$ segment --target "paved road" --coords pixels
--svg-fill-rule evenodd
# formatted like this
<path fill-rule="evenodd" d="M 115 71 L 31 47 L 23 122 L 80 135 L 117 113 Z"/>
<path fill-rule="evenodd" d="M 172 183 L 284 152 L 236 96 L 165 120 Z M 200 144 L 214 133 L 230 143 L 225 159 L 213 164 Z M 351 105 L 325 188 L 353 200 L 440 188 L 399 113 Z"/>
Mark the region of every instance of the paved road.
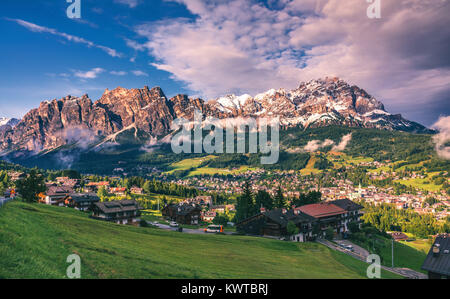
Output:
<path fill-rule="evenodd" d="M 146 222 L 150 225 L 156 226 L 162 229 L 174 231 L 177 231 L 178 229 L 179 228 L 170 227 L 169 225 L 163 224 L 157 223 L 159 224 L 155 224 L 152 222 L 148 221 Z M 183 228 L 183 233 L 194 234 L 201 234 L 205 235 L 206 234 L 203 229 L 195 229 Z M 230 235 L 233 233 L 231 232 L 224 232 L 224 234 Z M 210 235 L 209 232 L 208 235 Z"/>
<path fill-rule="evenodd" d="M 0 208 L 4 206 L 3 205 L 7 203 L 7 202 L 11 200 L 10 198 L 0 198 Z"/>
<path fill-rule="evenodd" d="M 332 242 L 322 239 L 318 239 L 317 242 L 322 244 L 334 250 L 340 251 L 362 261 L 367 262 L 366 260 L 369 253 L 368 251 L 351 242 L 347 240 L 341 240 L 335 241 L 341 244 L 352 245 L 354 249 L 353 252 L 349 250 L 345 249 L 338 245 Z M 383 266 L 380 267 L 383 269 L 408 278 L 413 279 L 427 279 L 427 275 L 413 270 L 408 268 L 394 268 Z"/>

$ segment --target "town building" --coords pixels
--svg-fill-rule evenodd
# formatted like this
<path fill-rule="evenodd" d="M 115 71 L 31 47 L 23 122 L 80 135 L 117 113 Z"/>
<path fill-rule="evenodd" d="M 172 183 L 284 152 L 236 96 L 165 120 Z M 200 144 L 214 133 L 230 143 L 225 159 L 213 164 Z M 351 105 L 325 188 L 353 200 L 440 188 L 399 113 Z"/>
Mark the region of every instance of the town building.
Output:
<path fill-rule="evenodd" d="M 113 222 L 120 224 L 132 224 L 138 222 L 141 214 L 140 210 L 142 209 L 135 200 L 123 200 L 121 201 L 99 202 L 94 202 L 92 209 L 92 218 L 102 220 Z"/>
<path fill-rule="evenodd" d="M 292 241 L 303 242 L 313 239 L 314 236 L 312 232 L 316 219 L 298 210 L 275 209 L 267 212 L 263 207 L 259 214 L 246 219 L 236 224 L 237 231 L 252 235 L 256 235 L 274 237 L 284 237 L 288 235 L 287 228 L 288 223 L 291 221 L 298 227 L 298 233 L 290 237 Z"/>
<path fill-rule="evenodd" d="M 100 200 L 98 196 L 94 193 L 73 193 L 66 197 L 65 200 L 65 205 L 76 209 L 82 211 L 92 210 L 94 203 L 99 202 Z"/>
<path fill-rule="evenodd" d="M 193 225 L 198 225 L 201 217 L 202 210 L 199 205 L 195 204 L 182 203 L 176 204 L 171 204 L 164 207 L 162 211 L 162 215 L 171 219 L 169 220 L 175 221 L 180 224 Z"/>
<path fill-rule="evenodd" d="M 49 188 L 45 194 L 40 194 L 39 199 L 39 203 L 44 203 L 48 205 L 63 206 L 65 205 L 65 200 L 69 195 L 69 194 L 73 193 L 73 189 L 68 187 L 62 186 L 53 186 Z"/>

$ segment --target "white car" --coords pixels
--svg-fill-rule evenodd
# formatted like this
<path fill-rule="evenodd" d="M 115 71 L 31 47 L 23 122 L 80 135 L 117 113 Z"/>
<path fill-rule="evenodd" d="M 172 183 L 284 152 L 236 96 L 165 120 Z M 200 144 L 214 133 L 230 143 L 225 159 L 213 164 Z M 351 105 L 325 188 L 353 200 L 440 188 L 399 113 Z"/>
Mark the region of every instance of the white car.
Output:
<path fill-rule="evenodd" d="M 169 225 L 171 226 L 169 227 L 178 227 L 179 226 L 176 222 L 172 221 L 171 221 Z"/>

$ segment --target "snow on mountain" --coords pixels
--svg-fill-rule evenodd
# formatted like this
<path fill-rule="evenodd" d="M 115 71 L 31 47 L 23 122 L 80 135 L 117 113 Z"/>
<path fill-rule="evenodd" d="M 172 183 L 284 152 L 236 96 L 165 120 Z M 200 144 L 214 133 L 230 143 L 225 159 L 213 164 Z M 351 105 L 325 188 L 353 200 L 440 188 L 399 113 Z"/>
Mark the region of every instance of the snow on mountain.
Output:
<path fill-rule="evenodd" d="M 19 120 L 15 118 L 9 118 L 1 117 L 0 120 L 0 127 L 6 126 L 7 125 L 11 127 L 13 127 L 18 124 L 20 120 Z"/>

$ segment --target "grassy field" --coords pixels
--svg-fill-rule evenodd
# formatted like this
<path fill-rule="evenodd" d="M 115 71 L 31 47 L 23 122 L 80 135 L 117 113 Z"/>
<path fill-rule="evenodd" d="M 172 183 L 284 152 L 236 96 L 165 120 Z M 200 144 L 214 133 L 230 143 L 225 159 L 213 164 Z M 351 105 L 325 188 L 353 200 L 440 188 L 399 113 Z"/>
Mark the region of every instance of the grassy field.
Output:
<path fill-rule="evenodd" d="M 82 264 L 81 272 L 82 278 L 365 278 L 367 265 L 342 253 L 336 252 L 316 243 L 295 243 L 255 237 L 212 235 L 193 235 L 155 229 L 124 226 L 89 219 L 87 214 L 72 209 L 17 202 L 11 202 L 0 210 L 0 278 L 64 278 L 67 266 L 66 260 L 67 256 L 74 253 L 80 255 Z M 383 271 L 382 278 L 399 278 L 399 276 Z"/>
<path fill-rule="evenodd" d="M 408 246 L 413 248 L 424 253 L 424 254 L 428 254 L 429 251 L 431 247 L 431 243 L 426 239 L 415 239 L 413 235 L 408 233 L 405 234 L 409 235 L 407 236 L 413 239 L 412 241 L 403 241 L 399 242 L 401 243 Z"/>
<path fill-rule="evenodd" d="M 208 155 L 210 156 L 195 158 L 187 159 L 174 163 L 173 162 L 170 166 L 171 170 L 165 173 L 170 174 L 176 171 L 183 170 L 187 170 L 193 168 L 198 168 L 203 162 L 211 160 L 212 159 L 214 159 L 218 156 Z"/>
<path fill-rule="evenodd" d="M 426 257 L 426 253 L 402 242 L 394 242 L 394 266 L 399 268 L 405 267 L 420 272 L 427 273 L 421 269 L 421 267 Z M 354 242 L 373 253 L 376 253 L 380 255 L 382 259 L 382 264 L 391 268 L 392 264 L 392 252 L 391 241 L 385 238 L 378 237 L 374 240 L 368 240 L 364 243 L 358 242 Z M 373 250 L 374 245 L 378 249 L 378 253 Z"/>
<path fill-rule="evenodd" d="M 393 181 L 407 186 L 411 186 L 424 190 L 436 192 L 442 189 L 442 185 L 435 185 L 431 179 L 432 176 L 439 174 L 439 172 L 430 172 L 429 174 L 428 172 L 428 177 L 423 179 L 419 178 L 413 178 L 406 180 L 397 180 Z"/>

